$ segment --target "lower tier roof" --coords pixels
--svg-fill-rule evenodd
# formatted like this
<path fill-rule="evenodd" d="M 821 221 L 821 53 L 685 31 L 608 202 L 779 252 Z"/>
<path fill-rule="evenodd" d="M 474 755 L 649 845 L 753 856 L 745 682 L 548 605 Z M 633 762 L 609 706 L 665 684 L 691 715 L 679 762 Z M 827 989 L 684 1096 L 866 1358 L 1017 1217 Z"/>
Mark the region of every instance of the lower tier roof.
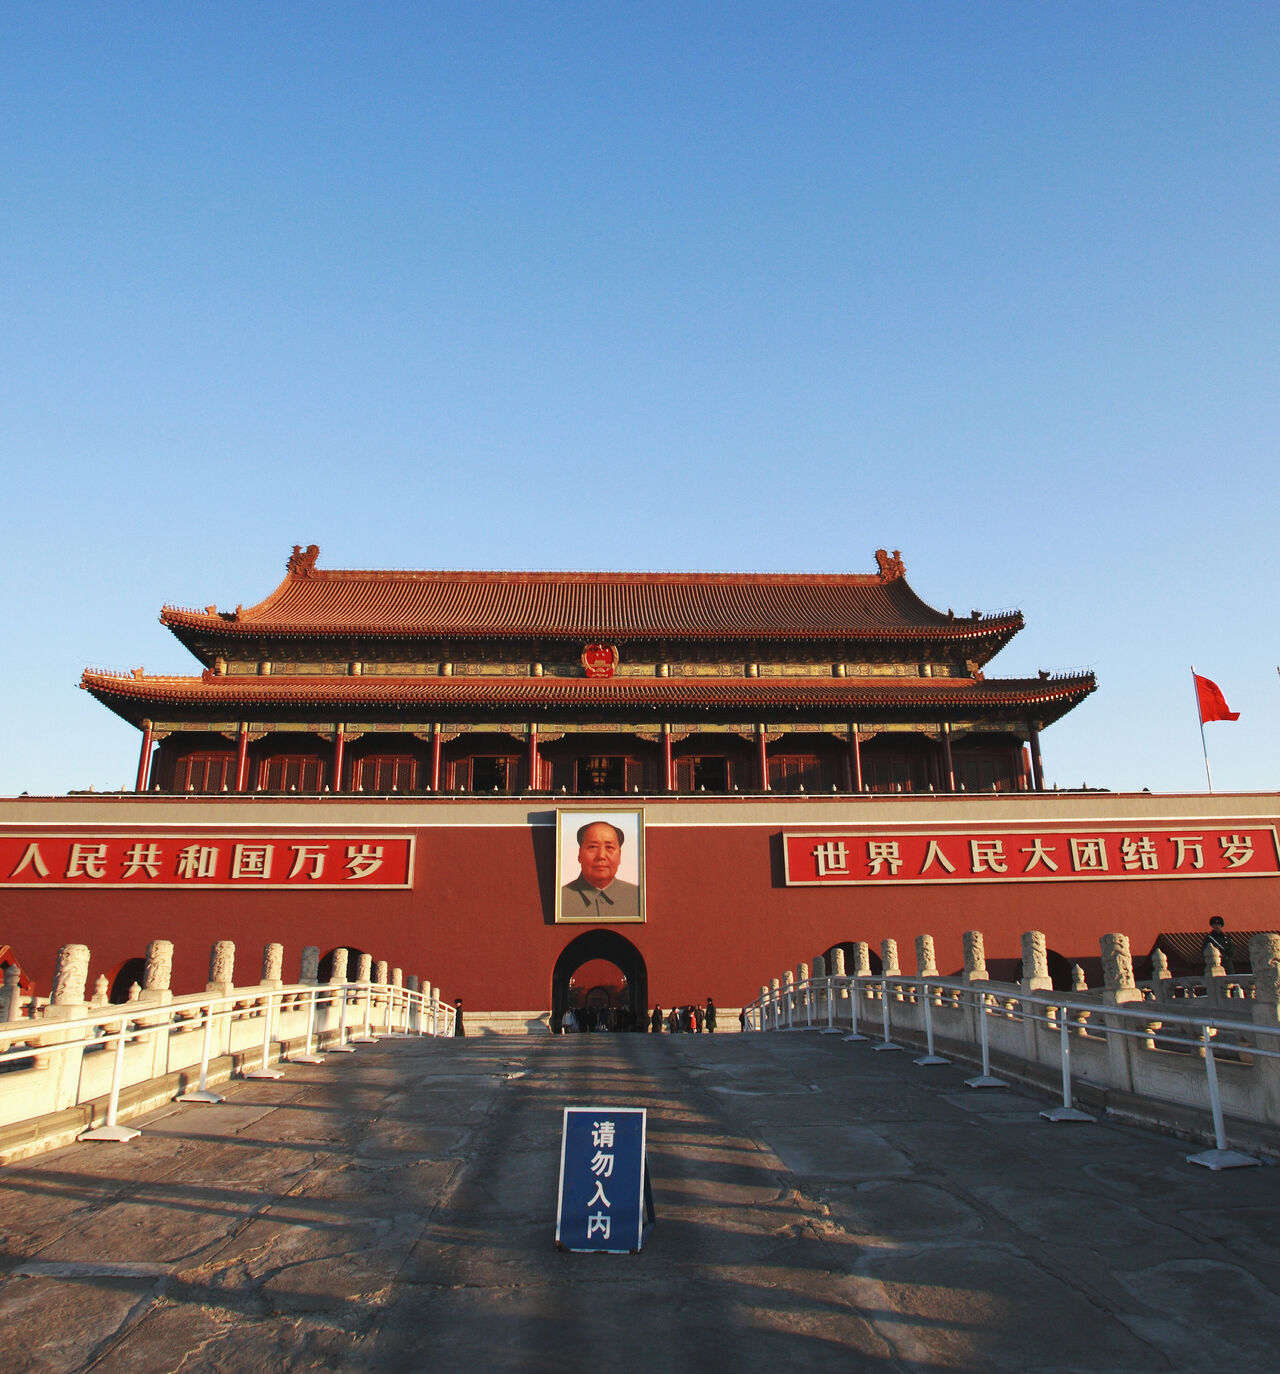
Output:
<path fill-rule="evenodd" d="M 635 718 L 680 721 L 702 718 L 847 720 L 872 723 L 876 720 L 1036 720 L 1042 725 L 1055 721 L 1097 688 L 1093 673 L 1026 679 L 811 677 L 763 678 L 567 678 L 496 676 L 447 677 L 219 676 L 150 676 L 85 670 L 80 685 L 117 714 L 135 724 L 183 713 L 188 718 L 214 720 L 279 718 L 353 721 L 462 718 L 519 720 Z"/>

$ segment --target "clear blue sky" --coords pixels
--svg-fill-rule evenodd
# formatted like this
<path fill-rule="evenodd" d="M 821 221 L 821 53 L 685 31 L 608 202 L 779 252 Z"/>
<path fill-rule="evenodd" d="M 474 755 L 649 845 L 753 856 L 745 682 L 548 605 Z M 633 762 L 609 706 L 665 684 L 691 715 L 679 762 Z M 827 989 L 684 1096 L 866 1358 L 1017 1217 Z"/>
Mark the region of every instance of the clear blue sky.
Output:
<path fill-rule="evenodd" d="M 1240 721 L 1207 727 L 1218 790 L 1280 787 L 1280 558 L 1277 554 L 1280 321 L 1280 7 L 1273 3 L 727 3 L 107 4 L 9 1 L 0 10 L 0 414 L 8 623 L 0 793 L 130 785 L 139 736 L 76 687 L 86 664 L 182 673 L 199 667 L 156 621 L 162 603 L 248 605 L 275 588 L 292 544 L 318 542 L 323 566 L 873 571 L 875 548 L 901 549 L 913 587 L 938 607 L 1024 610 L 1029 625 L 991 665 L 992 676 L 1092 666 L 1100 691 L 1043 738 L 1050 783 L 1198 791 L 1205 779 L 1189 664 L 1218 680 Z"/>

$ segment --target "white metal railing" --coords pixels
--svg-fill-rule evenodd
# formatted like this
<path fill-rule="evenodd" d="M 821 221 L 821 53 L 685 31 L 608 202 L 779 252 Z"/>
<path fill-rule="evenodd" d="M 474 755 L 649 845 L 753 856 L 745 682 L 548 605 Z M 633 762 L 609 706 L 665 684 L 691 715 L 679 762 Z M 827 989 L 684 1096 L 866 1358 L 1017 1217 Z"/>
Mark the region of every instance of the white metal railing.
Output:
<path fill-rule="evenodd" d="M 973 1088 L 1006 1086 L 992 1071 L 992 1048 L 1007 1060 L 1061 1071 L 1062 1106 L 1041 1114 L 1051 1121 L 1094 1120 L 1074 1105 L 1073 1080 L 1131 1093 L 1149 1102 L 1209 1112 L 1216 1148 L 1188 1158 L 1216 1169 L 1259 1161 L 1227 1147 L 1224 1100 L 1234 1118 L 1267 1126 L 1280 1125 L 1280 1024 L 1246 1019 L 1252 1003 L 1241 998 L 1214 997 L 1213 1015 L 1192 1012 L 1200 998 L 1186 996 L 1124 1002 L 1085 992 L 1029 991 L 1019 985 L 893 975 L 814 977 L 766 991 L 744 1009 L 748 1027 L 755 1030 L 841 1029 L 846 1040 L 872 1041 L 875 1050 L 898 1050 L 893 1034 L 924 1042 L 926 1053 L 914 1062 L 919 1065 L 946 1064 L 935 1048 L 936 1034 L 981 1062 L 981 1074 L 966 1081 Z M 880 1024 L 879 1040 L 866 1032 L 875 1020 Z"/>
<path fill-rule="evenodd" d="M 202 993 L 161 1002 L 139 1000 L 92 1007 L 83 1014 L 60 1018 L 57 1007 L 44 1007 L 41 1014 L 0 1022 L 0 1128 L 35 1121 L 72 1107 L 95 1104 L 89 1126 L 76 1137 L 83 1140 L 128 1140 L 140 1132 L 119 1125 L 121 1091 L 180 1074 L 190 1074 L 197 1086 L 177 1095 L 181 1101 L 215 1103 L 224 1100 L 210 1089 L 210 1065 L 219 1058 L 238 1057 L 245 1077 L 281 1077 L 280 1062 L 319 1063 L 323 1054 L 352 1052 L 354 1044 L 385 1037 L 412 1035 L 453 1036 L 456 1012 L 436 995 L 398 986 L 367 981 L 238 988 L 224 994 Z M 149 1109 L 156 1102 L 150 1097 L 135 1112 Z"/>

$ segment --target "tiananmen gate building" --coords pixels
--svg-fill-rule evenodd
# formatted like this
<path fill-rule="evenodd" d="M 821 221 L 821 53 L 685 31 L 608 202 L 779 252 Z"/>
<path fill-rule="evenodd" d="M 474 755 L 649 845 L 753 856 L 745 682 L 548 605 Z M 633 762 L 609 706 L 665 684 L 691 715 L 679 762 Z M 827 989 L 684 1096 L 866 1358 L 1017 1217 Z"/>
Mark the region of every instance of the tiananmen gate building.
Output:
<path fill-rule="evenodd" d="M 1022 930 L 1041 929 L 1062 960 L 1090 959 L 1102 932 L 1122 930 L 1144 951 L 1161 931 L 1202 929 L 1215 911 L 1237 929 L 1275 928 L 1279 862 L 1275 795 L 1163 797 L 1045 791 L 1039 735 L 1096 689 L 1092 673 L 988 678 L 987 664 L 1024 624 L 1021 614 L 938 611 L 914 594 L 897 553 L 876 552 L 876 572 L 849 575 L 352 571 L 322 568 L 316 547 L 295 548 L 282 583 L 254 607 L 163 608 L 161 619 L 201 665 L 189 676 L 84 672 L 82 686 L 142 734 L 135 792 L 0 801 L 0 878 L 13 957 L 39 982 L 61 943 L 83 942 L 113 981 L 157 937 L 175 941 L 174 990 L 200 989 L 211 941 L 232 939 L 250 960 L 266 941 L 366 950 L 433 981 L 495 1025 L 539 1024 L 608 964 L 620 973 L 606 994 L 639 1008 L 705 1001 L 742 1005 L 777 968 L 851 942 L 934 935 L 943 971 L 960 967 L 961 932 L 982 929 L 990 956 L 1016 955 Z M 613 870 L 593 884 L 585 851 L 607 839 Z"/>

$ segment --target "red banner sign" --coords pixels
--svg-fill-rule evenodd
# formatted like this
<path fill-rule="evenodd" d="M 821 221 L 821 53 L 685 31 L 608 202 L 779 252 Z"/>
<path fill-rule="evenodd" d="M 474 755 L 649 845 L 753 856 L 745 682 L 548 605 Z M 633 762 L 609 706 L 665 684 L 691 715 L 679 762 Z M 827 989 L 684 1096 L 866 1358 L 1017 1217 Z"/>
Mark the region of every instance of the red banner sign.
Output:
<path fill-rule="evenodd" d="M 216 834 L 154 834 L 140 831 L 123 834 L 0 834 L 0 887 L 102 887 L 315 889 L 320 888 L 401 888 L 411 886 L 413 869 L 413 837 Z"/>
<path fill-rule="evenodd" d="M 787 885 L 831 885 L 1090 880 L 1105 879 L 1270 876 L 1280 875 L 1280 848 L 1275 827 L 1218 822 L 1180 829 L 1114 828 L 940 832 L 788 832 L 783 835 L 785 876 Z"/>

